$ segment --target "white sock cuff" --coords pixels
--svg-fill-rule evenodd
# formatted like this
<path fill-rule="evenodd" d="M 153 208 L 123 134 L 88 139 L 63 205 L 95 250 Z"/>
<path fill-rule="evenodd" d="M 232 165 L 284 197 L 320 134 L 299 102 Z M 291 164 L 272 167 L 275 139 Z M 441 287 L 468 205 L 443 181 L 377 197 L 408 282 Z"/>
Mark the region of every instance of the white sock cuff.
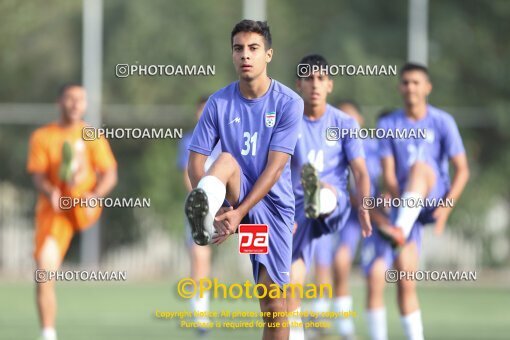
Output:
<path fill-rule="evenodd" d="M 402 228 L 403 231 L 406 238 L 408 237 L 413 227 L 415 222 L 419 215 L 422 208 L 416 205 L 414 206 L 410 206 L 409 201 L 411 199 L 415 200 L 422 199 L 422 195 L 416 192 L 409 192 L 405 191 L 401 197 L 401 207 L 398 208 L 397 218 L 395 222 L 395 226 Z"/>
<path fill-rule="evenodd" d="M 338 332 L 342 337 L 346 337 L 352 335 L 354 335 L 355 331 L 354 323 L 351 317 L 347 317 L 341 316 L 336 323 Z M 352 311 L 352 296 L 342 296 L 335 299 L 335 312 L 343 312 L 347 313 Z"/>
<path fill-rule="evenodd" d="M 423 330 L 423 326 L 421 316 L 421 310 L 416 311 L 401 317 L 401 321 L 404 331 L 406 335 L 409 340 L 424 340 Z"/>
<path fill-rule="evenodd" d="M 205 191 L 208 192 L 209 190 L 219 196 L 221 196 L 225 197 L 226 191 L 226 187 L 224 183 L 218 178 L 216 176 L 208 175 L 202 178 L 199 182 L 197 186 L 197 188 L 201 188 Z"/>
<path fill-rule="evenodd" d="M 292 323 L 302 323 L 300 314 L 301 310 L 300 306 L 294 311 L 291 313 L 295 313 L 298 315 L 292 315 L 288 317 L 289 325 L 290 325 L 289 336 L 289 340 L 303 340 L 305 339 L 304 334 L 304 329 L 302 325 L 300 327 L 296 326 L 292 326 Z"/>
<path fill-rule="evenodd" d="M 211 175 L 207 175 L 202 178 L 198 183 L 197 188 L 203 189 L 206 193 L 208 198 L 209 204 L 209 210 L 213 216 L 215 215 L 222 205 L 225 198 L 226 192 L 226 187 L 221 180 L 216 177 Z"/>
<path fill-rule="evenodd" d="M 330 304 L 330 300 L 326 298 L 318 298 L 314 301 L 313 306 L 313 310 L 318 313 L 328 312 Z"/>
<path fill-rule="evenodd" d="M 385 307 L 383 307 L 381 308 L 373 309 L 369 309 L 366 311 L 366 315 L 369 316 L 386 316 L 386 311 Z"/>
<path fill-rule="evenodd" d="M 404 322 L 414 322 L 419 321 L 421 324 L 421 312 L 418 308 L 416 311 L 406 315 L 402 315 L 400 319 Z"/>
<path fill-rule="evenodd" d="M 423 198 L 423 197 L 420 193 L 416 192 L 409 191 L 405 191 L 402 195 L 401 199 L 402 197 L 403 199 L 410 198 L 415 198 L 415 199 L 419 198 Z"/>
<path fill-rule="evenodd" d="M 42 329 L 42 335 L 43 339 L 56 339 L 56 332 L 55 328 L 51 327 L 46 327 Z"/>
<path fill-rule="evenodd" d="M 335 312 L 348 312 L 352 311 L 352 296 L 342 296 L 335 298 Z"/>
<path fill-rule="evenodd" d="M 336 195 L 331 189 L 327 188 L 321 188 L 319 192 L 320 198 L 320 204 L 319 209 L 320 209 L 319 213 L 322 215 L 327 214 L 329 214 L 334 211 L 337 205 L 337 199 Z"/>
<path fill-rule="evenodd" d="M 301 320 L 300 311 L 301 313 L 301 307 L 298 307 L 296 310 L 292 311 L 290 316 L 288 317 L 289 321 L 296 321 L 300 322 Z"/>
<path fill-rule="evenodd" d="M 388 338 L 386 314 L 386 309 L 383 307 L 375 309 L 370 309 L 365 312 L 365 316 L 367 323 L 369 329 L 370 339 L 375 340 L 387 340 Z"/>

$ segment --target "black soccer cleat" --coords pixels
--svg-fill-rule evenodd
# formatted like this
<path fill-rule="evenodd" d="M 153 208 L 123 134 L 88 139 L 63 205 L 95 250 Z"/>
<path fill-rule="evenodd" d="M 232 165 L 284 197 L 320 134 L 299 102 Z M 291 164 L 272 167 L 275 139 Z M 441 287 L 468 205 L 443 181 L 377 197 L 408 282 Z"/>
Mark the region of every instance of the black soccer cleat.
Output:
<path fill-rule="evenodd" d="M 206 221 L 209 210 L 208 199 L 204 190 L 200 188 L 196 188 L 191 191 L 187 197 L 185 204 L 185 213 L 189 223 L 193 240 L 197 245 L 204 246 L 210 244 L 212 237 L 212 230 L 206 227 L 206 223 L 209 222 L 212 226 L 212 221 Z"/>
<path fill-rule="evenodd" d="M 309 162 L 303 165 L 301 173 L 301 183 L 303 188 L 304 194 L 304 200 L 305 204 L 304 208 L 306 217 L 310 219 L 315 219 L 319 217 L 320 207 L 320 183 L 317 171 Z"/>

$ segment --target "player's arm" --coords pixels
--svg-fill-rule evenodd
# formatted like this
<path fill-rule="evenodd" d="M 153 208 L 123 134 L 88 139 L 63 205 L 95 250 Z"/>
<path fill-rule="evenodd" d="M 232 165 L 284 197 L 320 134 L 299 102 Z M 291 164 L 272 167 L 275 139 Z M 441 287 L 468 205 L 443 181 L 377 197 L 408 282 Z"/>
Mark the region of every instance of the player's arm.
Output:
<path fill-rule="evenodd" d="M 446 195 L 445 199 L 455 202 L 459 199 L 469 179 L 469 169 L 466 154 L 462 153 L 451 158 L 450 161 L 453 167 L 454 173 L 450 190 Z M 448 205 L 435 209 L 433 215 L 436 220 L 435 232 L 439 235 L 443 232 L 448 218 L 453 208 Z"/>
<path fill-rule="evenodd" d="M 97 183 L 91 195 L 95 197 L 104 197 L 108 195 L 113 189 L 117 183 L 118 180 L 117 169 L 115 166 L 100 172 L 96 175 L 98 176 Z"/>
<path fill-rule="evenodd" d="M 459 199 L 469 178 L 469 169 L 466 154 L 458 128 L 453 118 L 449 116 L 446 116 L 442 125 L 444 140 L 444 145 L 446 145 L 446 152 L 453 167 L 454 173 L 450 189 L 445 198 L 453 200 L 454 203 Z M 452 208 L 448 206 L 436 208 L 433 215 L 436 220 L 436 226 L 435 228 L 436 234 L 441 234 L 445 228 L 446 222 L 451 212 Z"/>
<path fill-rule="evenodd" d="M 371 223 L 378 226 L 385 225 L 390 225 L 390 221 L 386 214 L 377 207 L 376 207 L 370 211 L 370 219 Z M 351 190 L 349 190 L 349 198 L 353 209 L 358 209 L 359 205 L 358 199 L 354 189 L 355 185 L 354 177 L 351 170 L 350 172 L 349 179 L 349 183 Z"/>
<path fill-rule="evenodd" d="M 387 137 L 388 138 L 382 138 L 378 140 L 379 152 L 379 157 L 381 161 L 382 172 L 383 182 L 383 186 L 388 193 L 393 197 L 399 197 L 400 193 L 398 181 L 396 175 L 396 169 L 395 158 L 393 154 L 394 149 L 392 147 L 392 139 Z M 377 128 L 386 131 L 393 130 L 393 126 L 387 118 L 382 118 L 378 121 Z"/>
<path fill-rule="evenodd" d="M 242 219 L 254 205 L 258 203 L 270 190 L 273 185 L 278 181 L 290 157 L 294 151 L 301 123 L 304 106 L 303 102 L 301 98 L 296 98 L 286 103 L 282 111 L 282 118 L 276 126 L 271 139 L 266 166 L 255 183 L 252 189 L 242 201 L 237 208 L 216 217 L 216 221 L 221 221 L 228 226 L 230 233 L 234 233 Z M 221 243 L 227 238 L 223 236 L 216 239 L 215 243 Z"/>
<path fill-rule="evenodd" d="M 452 181 L 451 188 L 446 197 L 455 201 L 459 199 L 468 181 L 470 175 L 466 154 L 460 154 L 450 159 L 451 164 L 452 163 L 454 174 Z"/>
<path fill-rule="evenodd" d="M 188 165 L 187 170 L 187 175 L 189 176 L 189 180 L 191 188 L 196 188 L 200 180 L 205 174 L 205 164 L 207 160 L 208 156 L 190 150 Z"/>
<path fill-rule="evenodd" d="M 375 207 L 375 208 L 371 210 L 370 215 L 371 222 L 372 222 L 377 226 L 390 226 L 391 222 L 389 218 L 378 207 Z"/>
<path fill-rule="evenodd" d="M 354 188 L 356 184 L 355 183 L 354 177 L 351 170 L 350 172 L 349 170 L 349 198 L 351 205 L 351 207 L 357 209 L 359 204 L 358 203 L 357 195 L 356 194 Z"/>
<path fill-rule="evenodd" d="M 272 187 L 278 180 L 285 167 L 290 155 L 283 152 L 273 151 L 269 151 L 268 160 L 266 167 L 254 185 L 251 191 L 236 209 L 240 212 L 241 218 L 245 216 L 253 206 L 259 202 L 269 192 Z"/>
<path fill-rule="evenodd" d="M 214 100 L 210 98 L 206 103 L 201 116 L 195 128 L 188 148 L 189 152 L 187 171 L 190 180 L 191 188 L 196 188 L 200 180 L 205 174 L 205 164 L 209 155 L 210 155 L 219 139 L 219 128 L 217 122 L 218 109 Z"/>
<path fill-rule="evenodd" d="M 372 228 L 370 221 L 370 215 L 367 209 L 359 202 L 363 202 L 363 199 L 370 196 L 370 178 L 366 166 L 365 161 L 363 157 L 358 157 L 350 161 L 350 165 L 352 173 L 354 178 L 356 189 L 358 205 L 358 218 L 360 222 L 362 229 L 362 235 L 366 237 L 370 236 Z"/>
<path fill-rule="evenodd" d="M 96 172 L 97 178 L 96 184 L 93 190 L 85 195 L 87 197 L 106 197 L 113 189 L 117 183 L 118 179 L 117 170 L 117 164 L 109 144 L 104 138 L 102 138 L 92 142 L 90 146 L 92 149 L 92 165 Z"/>
<path fill-rule="evenodd" d="M 269 192 L 272 187 L 278 180 L 285 167 L 290 155 L 286 153 L 277 151 L 269 151 L 268 157 L 268 161 L 264 170 L 255 183 L 252 189 L 236 209 L 230 210 L 221 214 L 215 218 L 216 222 L 220 222 L 223 221 L 224 225 L 228 227 L 228 234 L 214 239 L 213 243 L 218 244 L 222 243 L 229 235 L 235 233 L 236 230 L 244 216 Z"/>
<path fill-rule="evenodd" d="M 186 167 L 183 172 L 183 181 L 187 192 L 190 192 L 192 189 L 190 178 L 188 172 L 188 167 Z"/>
<path fill-rule="evenodd" d="M 393 197 L 399 197 L 399 190 L 398 181 L 396 176 L 395 165 L 395 161 L 393 156 L 387 156 L 382 158 L 381 157 L 381 161 L 383 176 L 383 180 L 384 186 L 389 193 Z"/>
<path fill-rule="evenodd" d="M 50 181 L 47 178 L 46 174 L 42 173 L 33 173 L 32 178 L 35 188 L 41 193 L 45 195 L 49 199 L 51 204 L 54 211 L 60 211 L 59 202 L 61 194 L 59 188 L 52 185 Z"/>
<path fill-rule="evenodd" d="M 49 200 L 54 211 L 60 211 L 59 202 L 61 193 L 59 188 L 53 185 L 48 178 L 49 167 L 50 161 L 47 143 L 48 139 L 42 131 L 38 130 L 32 134 L 29 143 L 29 148 L 27 164 L 27 170 L 31 175 L 36 190 L 46 196 Z"/>

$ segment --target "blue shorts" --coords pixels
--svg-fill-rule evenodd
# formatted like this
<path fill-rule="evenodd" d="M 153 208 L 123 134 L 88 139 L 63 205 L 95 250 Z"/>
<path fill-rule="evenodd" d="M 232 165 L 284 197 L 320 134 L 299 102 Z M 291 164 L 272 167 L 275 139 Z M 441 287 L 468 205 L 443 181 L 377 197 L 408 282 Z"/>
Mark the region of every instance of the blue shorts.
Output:
<path fill-rule="evenodd" d="M 342 190 L 337 190 L 337 205 L 334 211 L 328 216 L 315 219 L 306 219 L 303 199 L 296 202 L 296 219 L 297 226 L 296 231 L 293 237 L 292 250 L 292 262 L 302 258 L 308 268 L 312 261 L 314 253 L 313 240 L 317 239 L 323 235 L 337 232 L 343 228 L 349 216 L 351 208 L 349 198 L 346 192 Z"/>
<path fill-rule="evenodd" d="M 361 258 L 362 265 L 365 275 L 369 275 L 374 263 L 377 258 L 383 258 L 387 268 L 391 268 L 398 255 L 387 240 L 380 236 L 381 235 L 375 230 L 370 237 L 364 240 L 362 247 Z M 422 209 L 416 221 L 406 242 L 407 243 L 415 242 L 417 244 L 419 253 L 421 250 L 422 230 L 424 225 L 436 222 L 433 217 L 434 207 L 427 207 Z M 427 198 L 443 198 L 446 194 L 448 189 L 447 186 L 441 183 L 437 183 Z M 399 209 L 392 209 L 391 214 L 391 220 L 394 224 L 398 210 Z"/>
<path fill-rule="evenodd" d="M 349 248 L 350 256 L 351 260 L 353 260 L 357 250 L 359 242 L 361 238 L 361 226 L 358 218 L 357 209 L 352 209 L 348 219 L 345 226 L 340 230 L 337 244 L 335 248 L 337 249 L 343 246 L 347 246 Z"/>
<path fill-rule="evenodd" d="M 326 234 L 312 241 L 313 245 L 313 248 L 315 264 L 319 266 L 328 267 L 332 265 L 333 259 L 334 254 L 333 249 L 334 240 L 336 235 L 334 233 L 330 234 Z"/>
<path fill-rule="evenodd" d="M 441 199 L 445 197 L 449 190 L 449 184 L 444 182 L 441 176 L 437 167 L 437 163 L 432 159 L 428 152 L 424 157 L 423 161 L 430 166 L 433 170 L 436 177 L 436 183 L 427 198 L 430 199 Z M 424 207 L 420 213 L 418 217 L 418 221 L 423 225 L 435 223 L 435 218 L 434 220 L 433 213 L 436 207 Z M 400 187 L 405 188 L 407 183 L 402 183 Z"/>
<path fill-rule="evenodd" d="M 259 284 L 259 270 L 260 264 L 264 265 L 273 282 L 281 286 L 290 282 L 291 255 L 292 247 L 292 231 L 294 223 L 292 218 L 285 219 L 275 206 L 269 200 L 266 196 L 254 206 L 244 218 L 241 223 L 258 224 L 264 224 L 268 225 L 269 236 L 268 239 L 268 254 L 250 254 L 250 259 L 252 263 L 253 274 L 255 282 Z M 252 189 L 252 185 L 247 179 L 241 170 L 240 192 L 239 201 L 240 203 Z"/>
<path fill-rule="evenodd" d="M 363 240 L 361 254 L 361 263 L 364 274 L 368 276 L 376 260 L 382 258 L 386 266 L 386 270 L 392 268 L 393 264 L 399 253 L 393 249 L 390 243 L 380 235 L 375 226 L 371 236 Z M 417 244 L 419 253 L 421 251 L 422 229 L 422 224 L 417 221 L 414 225 L 406 242 L 408 244 L 414 242 Z"/>

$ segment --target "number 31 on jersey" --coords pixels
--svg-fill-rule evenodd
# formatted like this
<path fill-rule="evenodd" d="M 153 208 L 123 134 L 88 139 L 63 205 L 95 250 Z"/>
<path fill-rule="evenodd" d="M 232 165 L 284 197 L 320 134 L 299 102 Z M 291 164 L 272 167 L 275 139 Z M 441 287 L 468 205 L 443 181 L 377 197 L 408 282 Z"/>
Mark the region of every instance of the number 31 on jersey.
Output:
<path fill-rule="evenodd" d="M 241 149 L 241 153 L 244 157 L 245 156 L 249 155 L 251 153 L 252 157 L 256 155 L 257 141 L 258 132 L 253 133 L 255 134 L 250 134 L 250 132 L 244 132 L 243 137 L 244 143 L 242 151 Z"/>

